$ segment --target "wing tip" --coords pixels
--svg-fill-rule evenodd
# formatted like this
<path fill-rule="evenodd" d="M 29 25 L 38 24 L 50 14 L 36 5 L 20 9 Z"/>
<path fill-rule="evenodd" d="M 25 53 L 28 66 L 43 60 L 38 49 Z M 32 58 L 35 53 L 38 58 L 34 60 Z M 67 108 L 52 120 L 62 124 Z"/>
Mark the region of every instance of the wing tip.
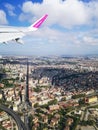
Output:
<path fill-rule="evenodd" d="M 45 20 L 48 16 L 48 14 L 46 14 L 40 18 L 33 26 L 35 28 L 39 28 L 41 25 Z"/>

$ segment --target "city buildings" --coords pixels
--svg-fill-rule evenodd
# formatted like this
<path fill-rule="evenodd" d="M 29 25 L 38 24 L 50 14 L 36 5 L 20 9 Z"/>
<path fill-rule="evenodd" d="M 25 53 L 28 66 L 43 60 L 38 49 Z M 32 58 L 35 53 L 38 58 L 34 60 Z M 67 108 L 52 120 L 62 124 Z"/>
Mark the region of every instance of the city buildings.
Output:
<path fill-rule="evenodd" d="M 11 107 L 21 118 L 25 123 L 24 118 L 28 121 L 29 120 L 32 129 L 41 129 L 39 130 L 48 129 L 56 129 L 63 130 L 63 129 L 67 130 L 67 129 L 71 130 L 73 126 L 78 130 L 85 128 L 82 126 L 86 123 L 89 129 L 89 122 L 92 122 L 92 125 L 93 129 L 98 126 L 98 120 L 97 122 L 98 114 L 98 109 L 97 111 L 98 105 L 98 71 L 97 73 L 98 67 L 98 59 L 92 59 L 87 60 L 84 58 L 71 58 L 69 59 L 57 57 L 52 59 L 46 58 L 41 58 L 29 59 L 29 67 L 27 64 L 27 58 L 10 58 L 6 60 L 2 59 L 0 66 L 2 72 L 6 74 L 6 77 L 1 78 L 0 87 L 4 94 L 0 93 L 0 101 L 9 107 Z M 0 113 L 0 119 L 2 120 L 2 124 L 5 129 L 6 126 L 9 130 L 12 126 L 11 121 L 9 121 L 10 117 L 8 117 L 5 112 L 3 117 Z M 32 107 L 23 107 L 29 102 Z M 3 96 L 6 96 L 4 101 Z M 15 123 L 13 119 L 12 119 L 14 124 Z M 17 125 L 14 126 L 17 127 Z"/>

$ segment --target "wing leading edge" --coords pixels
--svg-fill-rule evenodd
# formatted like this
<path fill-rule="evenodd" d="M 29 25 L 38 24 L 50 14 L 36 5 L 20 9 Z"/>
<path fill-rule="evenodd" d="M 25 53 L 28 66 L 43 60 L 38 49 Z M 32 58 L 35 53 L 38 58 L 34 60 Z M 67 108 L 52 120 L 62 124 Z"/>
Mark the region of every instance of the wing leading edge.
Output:
<path fill-rule="evenodd" d="M 31 26 L 24 28 L 19 27 L 21 28 L 17 27 L 19 28 L 16 27 L 0 27 L 0 43 L 7 43 L 9 41 L 14 40 L 19 43 L 23 43 L 24 42 L 20 39 L 28 33 L 28 32 L 32 31 L 36 31 L 42 24 L 48 16 L 47 14 L 43 16 L 33 24 Z"/>

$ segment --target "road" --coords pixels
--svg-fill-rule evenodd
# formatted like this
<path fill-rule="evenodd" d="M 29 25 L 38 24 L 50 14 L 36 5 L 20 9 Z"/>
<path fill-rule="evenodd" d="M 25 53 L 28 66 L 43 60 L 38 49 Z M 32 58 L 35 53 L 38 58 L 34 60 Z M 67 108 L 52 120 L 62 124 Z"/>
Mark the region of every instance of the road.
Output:
<path fill-rule="evenodd" d="M 15 120 L 18 127 L 18 130 L 27 130 L 25 126 L 25 125 L 20 118 L 12 109 L 8 108 L 5 106 L 0 104 L 0 109 L 6 112 L 7 113 Z"/>

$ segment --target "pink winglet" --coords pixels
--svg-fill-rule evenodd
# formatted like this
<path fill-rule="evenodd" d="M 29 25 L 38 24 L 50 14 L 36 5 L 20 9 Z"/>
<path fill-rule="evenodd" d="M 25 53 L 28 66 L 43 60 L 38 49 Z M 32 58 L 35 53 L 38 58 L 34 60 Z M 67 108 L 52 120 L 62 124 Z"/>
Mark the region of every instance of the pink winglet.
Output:
<path fill-rule="evenodd" d="M 45 15 L 34 24 L 33 27 L 38 28 L 41 26 L 41 25 L 45 20 L 48 16 L 47 14 Z"/>

